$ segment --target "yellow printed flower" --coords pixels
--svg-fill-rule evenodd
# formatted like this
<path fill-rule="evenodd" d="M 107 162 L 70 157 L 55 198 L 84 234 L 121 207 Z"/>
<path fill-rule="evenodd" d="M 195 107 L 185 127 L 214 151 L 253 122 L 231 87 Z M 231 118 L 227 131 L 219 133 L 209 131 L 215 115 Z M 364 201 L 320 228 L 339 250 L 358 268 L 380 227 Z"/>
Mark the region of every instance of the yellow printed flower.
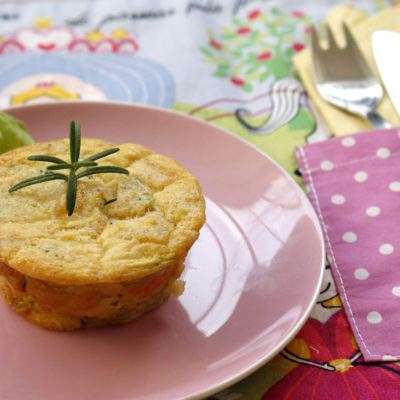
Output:
<path fill-rule="evenodd" d="M 88 40 L 92 42 L 96 42 L 102 39 L 103 37 L 103 33 L 100 31 L 94 31 L 90 32 L 86 35 Z"/>
<path fill-rule="evenodd" d="M 336 371 L 339 372 L 343 373 L 348 371 L 349 369 L 353 367 L 350 359 L 336 359 L 336 360 L 332 360 L 329 364 L 335 367 Z"/>
<path fill-rule="evenodd" d="M 123 39 L 127 37 L 128 36 L 128 32 L 124 29 L 117 29 L 112 32 L 112 38 L 117 39 Z"/>
<path fill-rule="evenodd" d="M 37 28 L 42 30 L 50 28 L 52 24 L 53 20 L 53 18 L 47 17 L 42 17 L 38 18 L 35 18 L 33 21 Z"/>

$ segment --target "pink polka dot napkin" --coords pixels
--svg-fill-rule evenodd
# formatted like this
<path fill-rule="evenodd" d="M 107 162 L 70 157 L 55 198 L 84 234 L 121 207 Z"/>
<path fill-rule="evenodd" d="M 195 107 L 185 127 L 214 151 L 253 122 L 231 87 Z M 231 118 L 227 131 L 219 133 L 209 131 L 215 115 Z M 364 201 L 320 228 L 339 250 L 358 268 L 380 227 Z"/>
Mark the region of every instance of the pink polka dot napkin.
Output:
<path fill-rule="evenodd" d="M 310 198 L 318 215 L 324 232 L 327 254 L 340 295 L 355 338 L 366 361 L 379 361 L 400 360 L 400 131 L 396 129 L 370 131 L 346 136 L 336 137 L 325 141 L 295 148 L 295 152 Z"/>

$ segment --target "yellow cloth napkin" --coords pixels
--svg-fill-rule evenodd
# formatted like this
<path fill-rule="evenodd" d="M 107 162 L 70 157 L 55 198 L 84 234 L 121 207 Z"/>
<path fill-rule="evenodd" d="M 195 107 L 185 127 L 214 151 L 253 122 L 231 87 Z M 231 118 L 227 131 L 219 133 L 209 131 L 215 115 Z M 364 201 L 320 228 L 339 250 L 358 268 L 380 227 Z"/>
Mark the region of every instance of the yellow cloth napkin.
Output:
<path fill-rule="evenodd" d="M 344 40 L 342 29 L 342 22 L 346 23 L 350 29 L 366 59 L 379 79 L 379 74 L 374 60 L 371 42 L 371 36 L 374 31 L 379 30 L 387 30 L 400 32 L 400 6 L 394 6 L 384 10 L 368 18 L 365 13 L 348 4 L 336 7 L 332 9 L 326 19 L 340 45 Z M 295 66 L 312 101 L 334 135 L 340 135 L 358 132 L 371 129 L 371 125 L 360 117 L 355 116 L 327 103 L 318 93 L 312 75 L 311 53 L 310 48 L 306 48 L 295 56 L 293 60 Z M 400 126 L 400 117 L 397 113 L 385 90 L 384 95 L 377 108 L 379 113 L 394 126 Z M 394 49 L 395 52 L 400 49 Z"/>

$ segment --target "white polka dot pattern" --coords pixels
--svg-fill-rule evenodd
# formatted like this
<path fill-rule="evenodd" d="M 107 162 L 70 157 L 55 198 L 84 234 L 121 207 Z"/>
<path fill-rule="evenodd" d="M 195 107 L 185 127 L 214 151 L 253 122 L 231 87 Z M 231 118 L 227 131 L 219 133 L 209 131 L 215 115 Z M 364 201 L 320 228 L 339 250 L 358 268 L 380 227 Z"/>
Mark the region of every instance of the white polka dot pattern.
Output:
<path fill-rule="evenodd" d="M 366 361 L 387 361 L 400 360 L 400 348 L 398 344 L 398 332 L 400 332 L 400 313 L 395 312 L 400 306 L 400 225 L 398 221 L 400 214 L 400 128 L 366 132 L 353 135 L 332 138 L 323 142 L 316 143 L 297 148 L 296 153 L 305 183 L 312 194 L 310 198 L 323 227 L 328 257 L 339 293 L 357 343 Z"/>
<path fill-rule="evenodd" d="M 390 243 L 386 243 L 379 246 L 379 252 L 383 255 L 388 255 L 392 253 L 393 253 L 394 250 L 393 245 L 389 244 Z"/>
<path fill-rule="evenodd" d="M 367 318 L 368 322 L 369 322 L 372 324 L 377 324 L 382 322 L 382 316 L 379 312 L 375 311 L 372 311 L 368 313 Z"/>
<path fill-rule="evenodd" d="M 345 232 L 343 235 L 343 240 L 348 243 L 352 243 L 356 242 L 357 238 L 357 235 L 353 232 Z"/>
<path fill-rule="evenodd" d="M 392 288 L 392 293 L 393 295 L 398 296 L 400 297 L 400 286 L 397 286 Z"/>
<path fill-rule="evenodd" d="M 345 147 L 350 147 L 355 145 L 356 141 L 354 138 L 355 137 L 344 137 L 346 138 L 342 139 L 341 144 Z"/>
<path fill-rule="evenodd" d="M 331 161 L 327 160 L 323 160 L 320 165 L 321 169 L 324 171 L 329 171 L 333 169 L 334 168 L 334 164 Z"/>
<path fill-rule="evenodd" d="M 359 280 L 366 280 L 369 276 L 369 271 L 363 268 L 358 268 L 354 273 L 355 278 Z"/>
<path fill-rule="evenodd" d="M 379 215 L 381 211 L 379 207 L 375 206 L 370 206 L 372 207 L 368 207 L 366 211 L 366 214 L 371 217 L 374 217 Z"/>
<path fill-rule="evenodd" d="M 359 171 L 354 174 L 354 180 L 357 182 L 365 182 L 367 180 L 368 176 L 368 174 L 364 171 Z"/>
<path fill-rule="evenodd" d="M 391 153 L 389 149 L 385 148 L 379 148 L 376 153 L 376 156 L 380 158 L 385 159 L 389 157 L 390 157 Z"/>
<path fill-rule="evenodd" d="M 389 184 L 389 189 L 394 192 L 400 192 L 400 182 L 398 181 L 394 181 Z"/>
<path fill-rule="evenodd" d="M 336 194 L 331 197 L 331 201 L 333 204 L 340 205 L 345 203 L 345 197 L 343 195 L 339 194 Z"/>

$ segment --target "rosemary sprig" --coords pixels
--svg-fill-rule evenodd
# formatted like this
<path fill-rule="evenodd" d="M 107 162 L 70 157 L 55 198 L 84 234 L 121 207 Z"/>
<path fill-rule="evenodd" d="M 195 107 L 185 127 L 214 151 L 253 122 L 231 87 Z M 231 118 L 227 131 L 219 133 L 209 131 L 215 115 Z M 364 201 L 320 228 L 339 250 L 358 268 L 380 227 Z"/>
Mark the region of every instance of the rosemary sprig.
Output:
<path fill-rule="evenodd" d="M 66 209 L 70 217 L 73 213 L 76 204 L 77 188 L 77 181 L 82 177 L 100 173 L 119 173 L 128 175 L 129 171 L 123 168 L 115 166 L 100 166 L 94 161 L 105 157 L 119 151 L 119 148 L 112 148 L 93 155 L 83 160 L 79 161 L 81 142 L 81 130 L 79 122 L 71 121 L 70 126 L 70 134 L 69 138 L 70 150 L 70 163 L 56 157 L 45 155 L 37 155 L 29 156 L 27 160 L 49 162 L 55 164 L 47 166 L 44 174 L 24 180 L 11 187 L 9 190 L 10 193 L 28 186 L 48 181 L 60 179 L 67 181 L 66 204 Z M 60 173 L 51 172 L 55 170 L 66 170 L 70 170 L 68 175 Z M 86 169 L 78 173 L 77 170 L 82 167 L 86 167 Z"/>

